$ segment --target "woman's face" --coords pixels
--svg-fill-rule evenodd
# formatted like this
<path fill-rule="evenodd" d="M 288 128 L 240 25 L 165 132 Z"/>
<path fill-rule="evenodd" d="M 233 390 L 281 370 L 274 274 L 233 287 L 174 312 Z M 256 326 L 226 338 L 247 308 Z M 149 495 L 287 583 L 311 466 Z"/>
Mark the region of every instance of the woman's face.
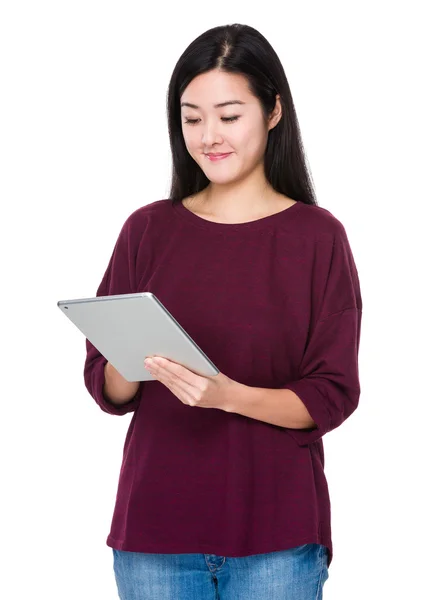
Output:
<path fill-rule="evenodd" d="M 256 166 L 263 161 L 269 130 L 277 124 L 281 115 L 279 96 L 272 117 L 266 123 L 259 101 L 247 88 L 247 80 L 241 75 L 214 70 L 199 75 L 192 80 L 185 90 L 181 98 L 181 115 L 183 135 L 188 152 L 201 168 L 210 181 L 216 183 L 224 183 L 241 178 L 253 171 Z M 205 155 L 209 153 L 231 153 L 226 159 L 212 161 Z M 214 106 L 230 101 L 238 101 L 224 106 Z"/>

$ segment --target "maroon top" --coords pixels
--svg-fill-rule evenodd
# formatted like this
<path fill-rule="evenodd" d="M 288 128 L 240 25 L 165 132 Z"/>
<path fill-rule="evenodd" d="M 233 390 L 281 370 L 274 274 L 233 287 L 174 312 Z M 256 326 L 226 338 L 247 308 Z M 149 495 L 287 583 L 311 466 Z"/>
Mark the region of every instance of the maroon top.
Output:
<path fill-rule="evenodd" d="M 102 410 L 115 416 L 133 412 L 126 438 L 112 523 L 106 545 L 121 550 L 152 553 L 203 553 L 234 557 L 273 552 L 309 543 L 325 544 L 332 559 L 330 499 L 324 472 L 323 435 L 339 426 L 358 406 L 360 391 L 358 361 L 362 305 L 358 274 L 343 224 L 326 209 L 300 202 L 276 214 L 241 224 L 216 223 L 199 217 L 184 206 L 166 199 L 155 201 L 132 212 L 123 225 L 105 273 L 97 291 L 98 296 L 150 291 L 162 302 L 223 374 L 245 385 L 264 388 L 287 388 L 301 397 L 318 428 L 301 430 L 282 427 L 234 413 L 185 405 L 159 381 L 142 382 L 134 400 L 118 408 L 103 396 L 105 358 L 86 339 L 85 386 Z"/>

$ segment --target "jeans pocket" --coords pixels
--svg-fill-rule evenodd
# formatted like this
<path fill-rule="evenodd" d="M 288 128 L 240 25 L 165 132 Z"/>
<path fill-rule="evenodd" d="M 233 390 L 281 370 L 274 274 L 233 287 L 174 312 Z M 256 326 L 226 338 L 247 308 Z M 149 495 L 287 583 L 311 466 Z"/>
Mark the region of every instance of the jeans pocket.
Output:
<path fill-rule="evenodd" d="M 308 543 L 306 544 L 297 546 L 297 547 L 292 548 L 293 551 L 300 553 L 306 552 L 311 550 L 317 544 L 312 543 Z"/>

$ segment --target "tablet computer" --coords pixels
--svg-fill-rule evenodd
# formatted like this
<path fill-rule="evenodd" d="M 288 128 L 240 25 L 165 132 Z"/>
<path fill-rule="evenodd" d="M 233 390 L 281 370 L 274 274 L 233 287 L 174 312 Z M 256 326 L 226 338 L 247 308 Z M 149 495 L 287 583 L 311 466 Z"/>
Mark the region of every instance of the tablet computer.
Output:
<path fill-rule="evenodd" d="M 201 376 L 214 376 L 220 373 L 218 369 L 153 293 L 138 293 L 104 296 L 58 301 L 58 307 L 128 382 L 144 381 L 156 379 L 145 369 L 144 362 L 146 357 L 161 356 L 178 363 Z"/>

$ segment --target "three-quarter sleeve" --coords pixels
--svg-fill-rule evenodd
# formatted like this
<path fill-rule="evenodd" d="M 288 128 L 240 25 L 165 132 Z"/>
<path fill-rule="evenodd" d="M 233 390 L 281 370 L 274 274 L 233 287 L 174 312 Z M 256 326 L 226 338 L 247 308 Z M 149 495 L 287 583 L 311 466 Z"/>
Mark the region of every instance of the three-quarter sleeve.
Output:
<path fill-rule="evenodd" d="M 130 228 L 130 217 L 124 224 L 115 245 L 107 267 L 95 296 L 104 296 L 133 293 L 135 289 L 135 264 L 130 242 L 131 237 Z M 133 411 L 138 407 L 141 397 L 143 386 L 145 382 L 141 382 L 136 395 L 128 402 L 122 405 L 117 405 L 108 400 L 103 391 L 105 381 L 104 370 L 105 365 L 108 361 L 86 337 L 86 355 L 84 367 L 84 380 L 87 390 L 102 410 L 107 413 L 120 416 Z"/>
<path fill-rule="evenodd" d="M 362 300 L 357 270 L 345 230 L 342 225 L 336 235 L 330 253 L 326 256 L 324 252 L 321 262 L 317 259 L 318 267 L 314 274 L 313 309 L 312 314 L 316 315 L 311 324 L 309 336 L 299 370 L 299 379 L 288 382 L 281 388 L 292 390 L 303 401 L 317 427 L 305 429 L 287 429 L 299 445 L 304 446 L 320 439 L 325 434 L 341 425 L 354 411 L 358 406 L 360 395 L 360 385 L 358 364 L 362 311 Z"/>

